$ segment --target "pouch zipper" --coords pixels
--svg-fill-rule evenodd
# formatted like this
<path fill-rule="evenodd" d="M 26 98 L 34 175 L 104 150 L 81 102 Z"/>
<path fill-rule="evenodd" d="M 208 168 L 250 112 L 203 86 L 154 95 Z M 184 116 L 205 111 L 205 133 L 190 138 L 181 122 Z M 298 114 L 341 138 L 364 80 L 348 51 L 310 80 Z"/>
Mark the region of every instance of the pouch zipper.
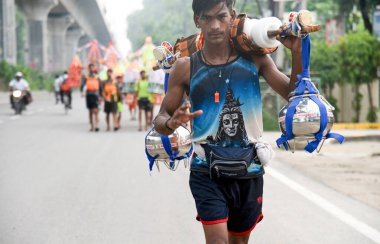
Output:
<path fill-rule="evenodd" d="M 224 160 L 233 162 L 235 161 L 228 158 L 220 157 L 218 158 L 223 159 L 224 159 Z M 238 162 L 242 163 L 247 167 L 248 167 L 246 162 L 241 160 L 236 160 L 236 162 Z M 211 161 L 213 153 L 211 150 L 210 155 L 210 159 L 209 161 L 211 162 L 212 160 Z M 215 164 L 215 162 L 211 163 L 210 163 L 210 168 L 212 168 Z"/>
<path fill-rule="evenodd" d="M 210 163 L 211 161 L 212 155 L 214 155 L 219 158 L 227 161 L 235 161 L 230 159 L 231 158 L 226 158 L 218 155 L 218 154 L 213 153 L 213 151 L 211 151 L 210 154 Z M 245 157 L 243 160 L 245 161 Z"/>

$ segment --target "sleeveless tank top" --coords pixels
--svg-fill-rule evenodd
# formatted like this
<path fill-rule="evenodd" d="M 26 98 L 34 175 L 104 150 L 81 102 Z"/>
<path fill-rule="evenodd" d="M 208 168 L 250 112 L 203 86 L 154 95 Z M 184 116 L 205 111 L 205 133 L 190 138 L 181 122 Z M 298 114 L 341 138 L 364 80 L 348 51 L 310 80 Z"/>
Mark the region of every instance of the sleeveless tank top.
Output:
<path fill-rule="evenodd" d="M 259 139 L 262 135 L 263 130 L 262 113 L 262 107 L 258 73 L 255 65 L 251 61 L 239 56 L 234 60 L 222 65 L 208 65 L 202 59 L 199 51 L 191 56 L 190 61 L 191 68 L 189 96 L 192 111 L 203 110 L 203 114 L 197 117 L 192 120 L 192 137 L 195 144 L 195 153 L 198 155 L 204 155 L 203 149 L 199 146 L 199 143 L 211 143 L 226 147 L 245 147 L 250 143 Z"/>

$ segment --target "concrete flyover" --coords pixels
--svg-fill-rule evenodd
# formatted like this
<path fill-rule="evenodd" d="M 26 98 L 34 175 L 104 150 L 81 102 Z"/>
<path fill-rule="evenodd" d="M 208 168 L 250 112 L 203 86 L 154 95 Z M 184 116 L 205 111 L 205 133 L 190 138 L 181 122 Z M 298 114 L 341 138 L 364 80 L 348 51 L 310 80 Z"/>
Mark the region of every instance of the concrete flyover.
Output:
<path fill-rule="evenodd" d="M 107 45 L 112 39 L 111 35 L 107 26 L 103 15 L 103 11 L 96 0 L 0 0 L 0 60 L 4 59 L 11 63 L 16 63 L 17 50 L 16 49 L 16 22 L 15 18 L 16 6 L 26 15 L 26 37 L 25 50 L 26 62 L 29 66 L 49 72 L 60 72 L 66 69 L 79 44 L 80 40 L 87 40 L 96 39 L 103 45 Z"/>

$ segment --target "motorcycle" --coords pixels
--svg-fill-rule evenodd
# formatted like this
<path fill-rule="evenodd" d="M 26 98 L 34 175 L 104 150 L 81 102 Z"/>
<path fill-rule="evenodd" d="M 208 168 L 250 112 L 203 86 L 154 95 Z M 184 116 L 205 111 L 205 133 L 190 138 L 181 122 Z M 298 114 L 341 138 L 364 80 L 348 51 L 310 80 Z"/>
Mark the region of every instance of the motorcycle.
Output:
<path fill-rule="evenodd" d="M 16 115 L 19 114 L 21 114 L 23 110 L 24 110 L 26 105 L 25 101 L 25 97 L 26 95 L 24 91 L 18 90 L 14 90 L 12 93 L 13 104 L 13 108 L 14 110 Z"/>

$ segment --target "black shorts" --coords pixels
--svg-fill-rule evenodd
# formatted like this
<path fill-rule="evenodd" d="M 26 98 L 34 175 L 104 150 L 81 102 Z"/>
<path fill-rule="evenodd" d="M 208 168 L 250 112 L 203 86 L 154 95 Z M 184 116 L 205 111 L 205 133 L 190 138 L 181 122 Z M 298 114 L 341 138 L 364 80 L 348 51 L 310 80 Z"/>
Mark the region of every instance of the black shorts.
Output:
<path fill-rule="evenodd" d="M 198 214 L 197 220 L 206 225 L 221 223 L 227 222 L 228 231 L 234 235 L 244 235 L 249 233 L 253 230 L 257 223 L 263 219 L 262 211 L 263 179 L 263 175 L 256 178 L 240 180 L 226 179 L 210 179 L 210 175 L 205 173 L 197 172 L 192 171 L 190 175 L 190 187 L 195 201 Z"/>
<path fill-rule="evenodd" d="M 153 108 L 151 103 L 148 98 L 142 98 L 138 100 L 138 105 L 139 109 L 147 111 L 151 111 L 152 109 Z"/>
<path fill-rule="evenodd" d="M 117 111 L 117 103 L 115 102 L 109 102 L 105 101 L 104 106 L 104 112 L 107 113 L 116 113 Z"/>
<path fill-rule="evenodd" d="M 97 109 L 99 105 L 99 96 L 95 94 L 87 94 L 86 97 L 86 105 L 88 109 Z"/>

